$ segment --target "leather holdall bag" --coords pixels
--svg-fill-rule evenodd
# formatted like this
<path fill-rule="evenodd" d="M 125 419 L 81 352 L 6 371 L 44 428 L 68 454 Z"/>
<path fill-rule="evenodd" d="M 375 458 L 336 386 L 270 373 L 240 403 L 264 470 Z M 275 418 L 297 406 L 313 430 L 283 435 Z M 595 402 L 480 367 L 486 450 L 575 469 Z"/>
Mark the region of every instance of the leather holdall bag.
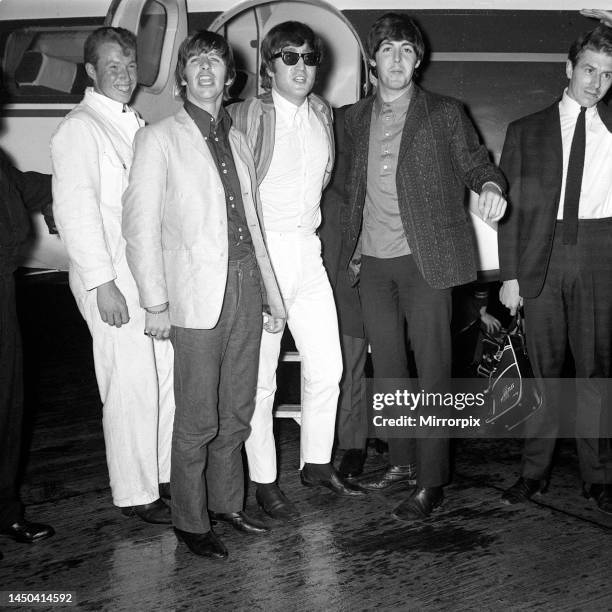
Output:
<path fill-rule="evenodd" d="M 486 409 L 484 416 L 487 431 L 491 433 L 519 433 L 520 425 L 533 415 L 542 405 L 542 394 L 535 379 L 527 353 L 522 316 L 518 313 L 507 328 L 494 335 L 481 329 L 482 338 L 481 345 L 482 353 L 476 370 L 478 375 L 489 380 L 485 391 Z"/>

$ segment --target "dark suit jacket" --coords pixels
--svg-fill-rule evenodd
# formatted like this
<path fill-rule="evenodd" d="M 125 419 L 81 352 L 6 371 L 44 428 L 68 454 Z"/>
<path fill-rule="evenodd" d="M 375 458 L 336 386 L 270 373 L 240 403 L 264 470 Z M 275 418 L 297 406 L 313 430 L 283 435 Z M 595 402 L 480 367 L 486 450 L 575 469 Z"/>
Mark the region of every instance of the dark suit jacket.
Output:
<path fill-rule="evenodd" d="M 540 111 L 522 118 L 510 124 L 507 131 L 500 164 L 509 181 L 509 208 L 499 227 L 498 242 L 501 280 L 518 279 L 521 297 L 536 298 L 542 290 L 551 252 L 562 181 L 562 143 L 558 102 Z M 610 131 L 612 131 L 612 109 L 601 102 L 598 108 L 600 116 Z"/>
<path fill-rule="evenodd" d="M 364 338 L 364 329 L 358 288 L 350 283 L 349 278 L 342 266 L 341 255 L 343 251 L 340 215 L 345 195 L 344 186 L 346 174 L 347 156 L 344 135 L 344 120 L 345 112 L 348 106 L 344 106 L 334 110 L 334 130 L 336 149 L 335 163 L 330 183 L 324 192 L 321 201 L 322 222 L 319 228 L 319 235 L 322 245 L 322 256 L 333 291 L 338 313 L 340 332 L 344 335 L 360 338 Z"/>
<path fill-rule="evenodd" d="M 10 160 L 4 152 L 0 149 L 0 274 L 12 273 L 16 269 L 19 258 L 20 249 L 30 232 L 30 219 L 28 213 L 48 209 L 52 201 L 51 186 L 51 176 L 34 172 L 22 172 L 15 168 Z"/>
<path fill-rule="evenodd" d="M 485 181 L 493 181 L 505 191 L 506 182 L 500 170 L 490 162 L 487 150 L 480 143 L 474 127 L 460 104 L 453 99 L 427 92 L 415 85 L 413 94 L 401 139 L 396 180 L 399 210 L 407 240 L 418 268 L 430 287 L 441 289 L 470 282 L 476 278 L 475 248 L 465 206 L 465 186 L 479 193 Z M 355 103 L 346 113 L 346 149 L 351 152 L 346 184 L 347 200 L 343 214 L 343 229 L 346 248 L 343 258 L 346 267 L 354 252 L 361 229 L 366 190 L 370 125 L 374 96 Z"/>

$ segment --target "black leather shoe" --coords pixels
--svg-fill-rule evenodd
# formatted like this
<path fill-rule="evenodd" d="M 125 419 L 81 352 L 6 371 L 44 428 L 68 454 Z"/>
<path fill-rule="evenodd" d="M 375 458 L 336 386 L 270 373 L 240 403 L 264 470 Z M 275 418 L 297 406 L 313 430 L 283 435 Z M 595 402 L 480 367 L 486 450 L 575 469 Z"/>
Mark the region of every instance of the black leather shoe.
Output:
<path fill-rule="evenodd" d="M 407 465 L 389 465 L 382 474 L 379 472 L 370 475 L 358 481 L 359 485 L 365 489 L 377 491 L 383 490 L 400 483 L 411 485 L 416 485 L 416 464 L 409 464 Z"/>
<path fill-rule="evenodd" d="M 136 516 L 146 522 L 156 524 L 171 524 L 172 521 L 170 508 L 160 499 L 158 499 L 153 502 L 146 504 L 129 507 L 125 507 L 121 508 L 122 514 L 126 516 Z"/>
<path fill-rule="evenodd" d="M 228 557 L 228 552 L 225 546 L 212 530 L 202 534 L 198 533 L 192 533 L 183 531 L 175 527 L 174 530 L 178 540 L 184 542 L 193 554 L 219 560 Z"/>
<path fill-rule="evenodd" d="M 595 501 L 600 511 L 612 515 L 612 484 L 607 484 L 595 483 L 597 484 L 583 485 L 583 494 L 587 499 L 591 499 Z"/>
<path fill-rule="evenodd" d="M 257 488 L 255 497 L 260 508 L 268 515 L 274 519 L 288 521 L 299 516 L 299 512 L 293 503 L 291 503 L 280 489 L 275 484 Z"/>
<path fill-rule="evenodd" d="M 171 491 L 170 484 L 171 483 L 168 482 L 164 483 L 159 483 L 159 494 L 161 499 L 164 500 L 170 501 L 171 499 Z"/>
<path fill-rule="evenodd" d="M 0 534 L 7 536 L 18 542 L 27 543 L 31 543 L 48 538 L 54 535 L 55 531 L 51 526 L 32 522 L 22 518 L 9 527 L 0 531 Z"/>
<path fill-rule="evenodd" d="M 534 495 L 543 491 L 542 482 L 538 479 L 534 479 L 523 477 L 521 476 L 513 485 L 504 491 L 501 497 L 501 502 L 507 505 L 512 505 L 520 503 L 525 503 Z"/>
<path fill-rule="evenodd" d="M 442 504 L 444 496 L 442 487 L 422 487 L 416 489 L 410 497 L 395 508 L 392 513 L 393 517 L 399 520 L 412 521 L 426 518 L 430 516 L 432 512 Z"/>
<path fill-rule="evenodd" d="M 345 451 L 339 466 L 338 473 L 344 478 L 353 478 L 362 474 L 366 455 L 362 449 L 349 449 Z"/>
<path fill-rule="evenodd" d="M 348 496 L 352 497 L 365 495 L 367 493 L 358 486 L 344 480 L 330 464 L 319 467 L 320 473 L 316 468 L 310 467 L 314 464 L 306 464 L 301 472 L 301 481 L 304 486 L 311 487 L 321 486 L 327 488 L 339 496 Z"/>
<path fill-rule="evenodd" d="M 221 521 L 229 524 L 239 531 L 250 534 L 261 534 L 269 532 L 270 528 L 262 522 L 248 516 L 245 511 L 226 513 L 218 513 L 210 511 L 210 516 L 213 521 Z"/>

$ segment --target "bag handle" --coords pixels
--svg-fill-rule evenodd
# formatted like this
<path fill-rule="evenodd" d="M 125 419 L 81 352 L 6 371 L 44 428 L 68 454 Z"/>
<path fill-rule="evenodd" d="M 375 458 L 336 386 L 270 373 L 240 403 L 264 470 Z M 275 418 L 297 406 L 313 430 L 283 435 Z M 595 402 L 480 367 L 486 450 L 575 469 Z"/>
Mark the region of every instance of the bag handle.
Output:
<path fill-rule="evenodd" d="M 522 309 L 518 308 L 516 313 L 511 320 L 508 329 L 508 335 L 524 335 L 524 314 L 522 313 Z"/>

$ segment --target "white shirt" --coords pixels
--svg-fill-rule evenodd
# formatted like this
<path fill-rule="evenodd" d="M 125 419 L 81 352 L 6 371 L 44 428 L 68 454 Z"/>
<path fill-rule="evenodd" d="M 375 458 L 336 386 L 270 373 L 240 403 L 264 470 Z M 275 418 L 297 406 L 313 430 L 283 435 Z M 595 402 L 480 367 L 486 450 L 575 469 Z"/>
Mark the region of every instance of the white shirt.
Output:
<path fill-rule="evenodd" d="M 612 217 L 612 136 L 600 118 L 596 106 L 587 109 L 585 117 L 586 141 L 585 156 L 578 215 L 580 219 L 587 219 Z M 563 175 L 557 219 L 562 220 L 563 214 L 567 171 L 572 140 L 577 119 L 580 112 L 580 105 L 569 96 L 566 89 L 559 104 L 563 155 Z"/>
<path fill-rule="evenodd" d="M 320 201 L 324 177 L 329 155 L 329 148 L 324 127 L 314 112 L 310 111 L 308 99 L 299 108 L 272 89 L 272 94 L 276 116 L 274 149 L 269 169 L 260 186 L 265 231 L 314 233 L 321 222 Z"/>

